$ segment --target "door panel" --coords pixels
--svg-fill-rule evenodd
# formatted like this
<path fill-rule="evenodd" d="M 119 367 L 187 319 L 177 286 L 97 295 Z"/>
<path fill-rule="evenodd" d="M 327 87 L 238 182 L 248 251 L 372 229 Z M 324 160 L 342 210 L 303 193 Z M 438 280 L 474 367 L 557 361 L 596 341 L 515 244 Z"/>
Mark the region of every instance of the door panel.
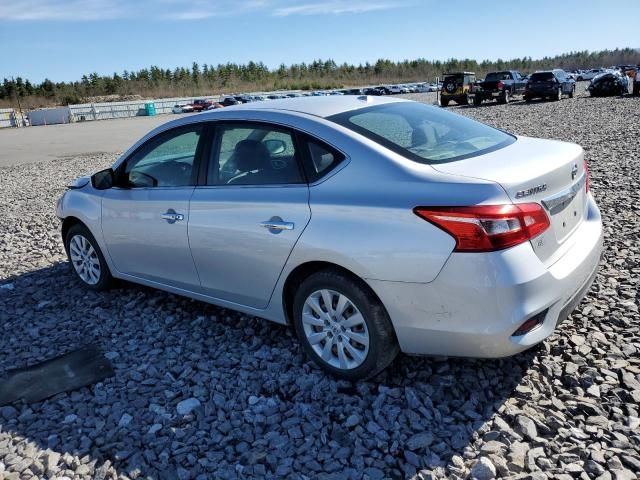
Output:
<path fill-rule="evenodd" d="M 193 256 L 201 281 L 203 293 L 224 300 L 256 308 L 265 308 L 268 304 L 275 285 L 293 247 L 310 219 L 307 185 L 269 186 L 227 186 L 216 187 L 197 187 L 191 200 L 189 223 L 189 239 Z M 261 224 L 270 221 L 288 223 L 291 229 L 276 230 L 267 228 Z"/>
<path fill-rule="evenodd" d="M 189 290 L 198 290 L 200 286 L 198 275 L 190 252 L 187 231 L 189 216 L 189 203 L 194 187 L 173 188 L 124 189 L 116 188 L 106 190 L 102 202 L 102 230 L 109 254 L 116 268 L 119 272 L 172 286 Z M 182 215 L 182 218 L 172 219 L 171 215 Z"/>

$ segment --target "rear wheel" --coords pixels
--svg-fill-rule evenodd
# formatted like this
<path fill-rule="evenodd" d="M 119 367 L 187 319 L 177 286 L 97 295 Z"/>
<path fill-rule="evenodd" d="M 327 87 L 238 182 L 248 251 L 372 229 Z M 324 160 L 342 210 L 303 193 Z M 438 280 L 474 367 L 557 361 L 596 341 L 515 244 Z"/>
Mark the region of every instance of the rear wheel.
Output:
<path fill-rule="evenodd" d="M 323 270 L 312 275 L 302 282 L 295 295 L 293 310 L 293 321 L 298 338 L 307 355 L 322 369 L 338 377 L 349 380 L 356 380 L 370 378 L 388 366 L 398 354 L 399 349 L 391 323 L 385 308 L 364 282 L 335 270 Z"/>
<path fill-rule="evenodd" d="M 575 84 L 572 88 L 571 92 L 569 94 L 569 98 L 574 98 L 575 92 Z"/>
<path fill-rule="evenodd" d="M 449 99 L 441 96 L 440 99 L 440 105 L 443 107 L 447 107 L 449 104 Z"/>
<path fill-rule="evenodd" d="M 640 94 L 640 81 L 636 81 L 634 82 L 633 91 L 633 96 L 639 96 Z"/>
<path fill-rule="evenodd" d="M 476 107 L 481 105 L 482 103 L 482 97 L 480 95 L 476 95 L 474 98 L 474 102 L 473 102 Z"/>
<path fill-rule="evenodd" d="M 500 97 L 499 98 L 499 103 L 504 104 L 508 104 L 510 101 L 510 94 L 509 90 L 504 90 L 504 91 Z"/>
<path fill-rule="evenodd" d="M 553 100 L 555 100 L 559 101 L 562 100 L 562 87 L 559 87 L 557 91 L 557 93 Z"/>
<path fill-rule="evenodd" d="M 532 100 L 532 98 L 528 96 L 525 95 L 524 98 L 525 102 L 530 103 Z"/>
<path fill-rule="evenodd" d="M 113 282 L 113 278 L 110 273 L 108 266 L 100 249 L 95 239 L 89 230 L 84 225 L 76 224 L 71 227 L 67 233 L 65 240 L 65 246 L 71 266 L 78 279 L 88 288 L 94 290 L 105 290 L 112 286 Z"/>

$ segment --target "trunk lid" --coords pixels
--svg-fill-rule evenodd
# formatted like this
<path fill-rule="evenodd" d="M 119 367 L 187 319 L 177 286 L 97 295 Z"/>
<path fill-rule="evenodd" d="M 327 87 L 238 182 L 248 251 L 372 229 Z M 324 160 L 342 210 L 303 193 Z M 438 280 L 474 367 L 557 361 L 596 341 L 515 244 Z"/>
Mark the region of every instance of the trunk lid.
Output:
<path fill-rule="evenodd" d="M 530 242 L 538 257 L 547 265 L 554 263 L 564 252 L 568 240 L 584 219 L 587 196 L 585 190 L 586 173 L 584 167 L 584 153 L 579 145 L 564 142 L 523 137 L 518 137 L 517 141 L 508 147 L 483 155 L 457 161 L 431 165 L 440 172 L 493 181 L 501 185 L 514 204 L 535 202 L 543 205 L 550 219 L 551 227 Z"/>

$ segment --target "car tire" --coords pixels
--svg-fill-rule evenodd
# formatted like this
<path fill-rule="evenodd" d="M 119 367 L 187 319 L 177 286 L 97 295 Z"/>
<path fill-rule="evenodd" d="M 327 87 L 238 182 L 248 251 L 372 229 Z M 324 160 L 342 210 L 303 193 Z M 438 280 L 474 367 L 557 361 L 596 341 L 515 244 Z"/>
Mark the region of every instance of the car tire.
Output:
<path fill-rule="evenodd" d="M 339 378 L 354 381 L 370 378 L 384 369 L 392 362 L 399 352 L 399 346 L 390 320 L 385 308 L 377 297 L 363 281 L 336 270 L 329 269 L 317 272 L 306 278 L 300 285 L 295 294 L 293 306 L 293 324 L 300 343 L 308 357 L 314 361 L 321 369 Z"/>
<path fill-rule="evenodd" d="M 525 102 L 530 103 L 532 100 L 532 98 L 528 96 L 525 95 L 524 98 Z"/>
<path fill-rule="evenodd" d="M 440 97 L 440 103 L 441 107 L 448 107 L 449 103 L 449 99 L 446 99 L 442 97 Z"/>
<path fill-rule="evenodd" d="M 502 104 L 508 104 L 510 101 L 510 91 L 508 90 L 504 90 L 504 91 L 500 97 L 499 98 L 499 103 Z"/>
<path fill-rule="evenodd" d="M 473 101 L 474 106 L 478 107 L 479 106 L 482 104 L 482 98 L 478 95 L 477 94 L 474 98 L 474 103 Z"/>
<path fill-rule="evenodd" d="M 98 291 L 109 289 L 113 284 L 114 280 L 108 266 L 102 253 L 94 237 L 91 233 L 88 228 L 81 224 L 74 224 L 67 232 L 64 243 L 69 260 L 71 269 L 86 288 Z"/>
<path fill-rule="evenodd" d="M 562 87 L 559 87 L 557 92 L 556 96 L 553 97 L 553 100 L 559 101 L 562 100 Z"/>
<path fill-rule="evenodd" d="M 577 81 L 583 81 L 583 77 L 579 76 L 578 78 L 577 76 Z"/>
<path fill-rule="evenodd" d="M 574 98 L 575 94 L 575 85 L 574 85 L 570 93 L 569 94 L 569 98 Z"/>

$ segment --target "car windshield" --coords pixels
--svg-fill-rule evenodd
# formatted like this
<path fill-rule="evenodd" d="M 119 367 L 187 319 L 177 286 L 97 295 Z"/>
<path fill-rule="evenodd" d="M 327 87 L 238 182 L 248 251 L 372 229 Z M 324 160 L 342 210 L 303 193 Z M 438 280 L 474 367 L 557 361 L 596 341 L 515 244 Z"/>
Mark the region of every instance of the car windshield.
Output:
<path fill-rule="evenodd" d="M 462 116 L 445 111 L 439 108 L 415 102 L 398 102 L 353 110 L 329 117 L 330 120 L 354 131 L 409 159 L 422 163 L 431 164 L 449 162 L 479 155 L 502 148 L 514 142 L 516 138 L 501 131 Z"/>
<path fill-rule="evenodd" d="M 534 82 L 539 81 L 549 81 L 554 79 L 554 76 L 552 72 L 539 72 L 531 75 L 530 80 L 530 81 Z"/>

